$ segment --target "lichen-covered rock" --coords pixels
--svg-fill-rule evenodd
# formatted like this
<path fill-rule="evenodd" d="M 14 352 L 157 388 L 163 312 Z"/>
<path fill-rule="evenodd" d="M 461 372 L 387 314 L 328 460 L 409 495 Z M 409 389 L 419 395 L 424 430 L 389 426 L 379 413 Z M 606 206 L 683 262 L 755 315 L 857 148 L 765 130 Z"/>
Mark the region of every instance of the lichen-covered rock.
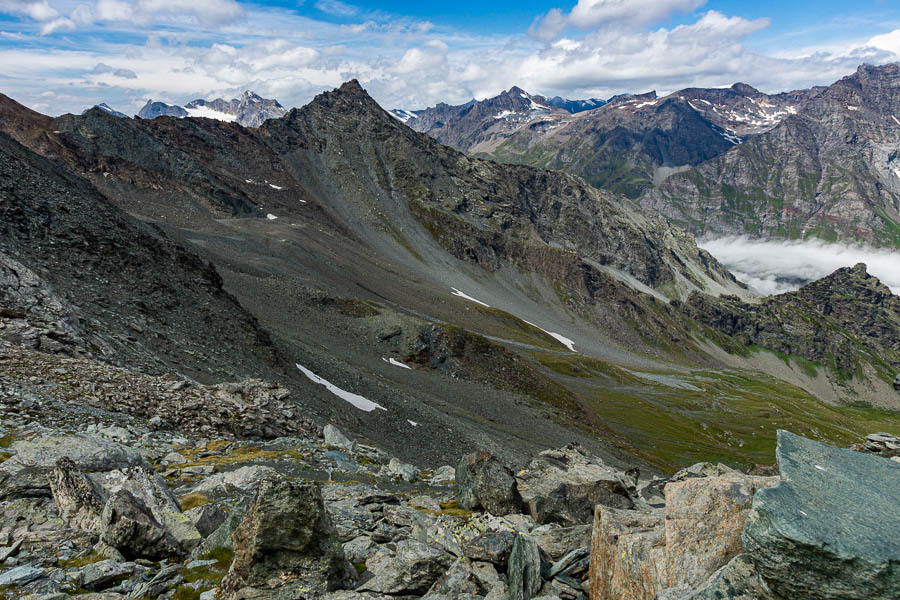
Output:
<path fill-rule="evenodd" d="M 218 504 L 210 503 L 187 510 L 183 513 L 191 522 L 203 538 L 206 538 L 216 531 L 222 524 L 227 519 L 228 515 Z"/>
<path fill-rule="evenodd" d="M 396 544 L 396 551 L 392 554 L 380 552 L 366 562 L 368 570 L 373 573 L 374 577 L 360 586 L 358 591 L 368 591 L 394 595 L 399 594 L 424 594 L 447 570 L 453 562 L 453 557 L 442 549 L 411 540 L 404 540 Z"/>
<path fill-rule="evenodd" d="M 261 484 L 256 496 L 243 520 L 233 534 L 235 557 L 222 586 L 225 597 L 236 600 L 254 598 L 291 599 L 301 597 L 315 597 L 325 592 L 348 587 L 352 579 L 351 568 L 345 557 L 323 502 L 319 486 L 288 481 L 266 481 Z"/>
<path fill-rule="evenodd" d="M 481 509 L 498 516 L 521 512 L 522 500 L 518 490 L 515 476 L 496 457 L 484 452 L 464 455 L 457 467 L 455 477 L 456 487 L 460 506 L 467 510 Z"/>
<path fill-rule="evenodd" d="M 556 525 L 546 525 L 531 532 L 541 549 L 553 560 L 558 560 L 576 548 L 590 546 L 593 527 L 589 525 L 579 525 L 571 527 L 560 527 Z"/>
<path fill-rule="evenodd" d="M 569 526 L 591 523 L 595 505 L 626 509 L 635 506 L 628 485 L 619 472 L 605 465 L 600 458 L 592 455 L 579 446 L 571 444 L 562 448 L 543 451 L 522 471 L 516 475 L 519 492 L 528 511 L 537 523 L 554 522 Z"/>
<path fill-rule="evenodd" d="M 50 485 L 61 519 L 70 527 L 87 531 L 92 531 L 98 529 L 105 499 L 104 494 L 90 479 L 78 470 L 74 462 L 67 457 L 63 457 L 58 460 L 50 478 Z"/>
<path fill-rule="evenodd" d="M 703 582 L 714 572 L 742 552 L 741 536 L 754 494 L 760 489 L 774 485 L 778 479 L 774 477 L 757 477 L 735 473 L 717 477 L 693 478 L 667 484 L 665 488 L 666 503 L 665 514 L 667 584 L 670 588 L 685 585 L 693 587 Z"/>
<path fill-rule="evenodd" d="M 666 558 L 664 518 L 662 511 L 648 513 L 597 506 L 595 516 L 590 558 L 590 596 L 592 600 L 618 600 L 622 598 L 637 600 L 652 600 L 658 591 L 666 586 Z"/>
<path fill-rule="evenodd" d="M 183 555 L 183 550 L 178 543 L 160 523 L 156 521 L 151 512 L 127 490 L 119 490 L 108 499 L 101 515 L 100 532 L 101 541 L 118 550 L 128 559 L 144 558 L 156 560 Z"/>
<path fill-rule="evenodd" d="M 507 574 L 508 591 L 507 596 L 509 600 L 530 600 L 535 597 L 540 590 L 542 585 L 541 574 L 541 559 L 540 550 L 535 540 L 527 535 L 520 535 L 515 538 L 509 560 Z"/>
<path fill-rule="evenodd" d="M 473 569 L 472 564 L 468 559 L 461 557 L 454 562 L 446 573 L 439 578 L 422 598 L 422 600 L 464 600 L 484 595 L 484 591 Z"/>
<path fill-rule="evenodd" d="M 492 563 L 496 565 L 506 565 L 517 535 L 510 531 L 495 531 L 484 533 L 462 544 L 462 551 L 465 556 L 472 560 Z"/>
<path fill-rule="evenodd" d="M 706 581 L 695 587 L 683 586 L 662 590 L 657 596 L 657 600 L 720 600 L 724 599 L 733 600 L 762 600 L 766 597 L 760 585 L 758 574 L 754 564 L 748 554 L 739 554 L 728 563 L 719 569 Z"/>
<path fill-rule="evenodd" d="M 900 593 L 900 519 L 896 516 L 900 502 L 900 464 L 803 438 L 785 431 L 779 431 L 776 455 L 782 479 L 777 485 L 756 493 L 743 535 L 743 546 L 754 561 L 762 579 L 773 597 L 780 599 L 839 600 L 863 598 L 870 600 L 896 599 Z"/>

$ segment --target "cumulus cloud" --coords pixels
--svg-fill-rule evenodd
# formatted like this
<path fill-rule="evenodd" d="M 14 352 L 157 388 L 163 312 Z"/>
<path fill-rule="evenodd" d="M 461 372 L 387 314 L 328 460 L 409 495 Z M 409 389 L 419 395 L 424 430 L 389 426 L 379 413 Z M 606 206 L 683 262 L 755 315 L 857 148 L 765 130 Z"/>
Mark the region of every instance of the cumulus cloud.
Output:
<path fill-rule="evenodd" d="M 855 245 L 835 244 L 815 240 L 797 241 L 767 241 L 751 239 L 744 237 L 726 237 L 699 242 L 700 246 L 707 250 L 734 273 L 736 277 L 763 295 L 777 294 L 796 289 L 807 283 L 826 276 L 840 268 L 865 263 L 870 274 L 878 278 L 896 294 L 900 294 L 900 251 Z"/>
<path fill-rule="evenodd" d="M 569 13 L 565 14 L 559 9 L 552 9 L 532 26 L 531 33 L 540 39 L 547 41 L 556 38 L 569 26 L 587 30 L 613 25 L 642 25 L 661 21 L 677 13 L 688 13 L 705 4 L 707 0 L 579 0 Z"/>
<path fill-rule="evenodd" d="M 49 4 L 48 0 L 0 0 L 0 10 L 10 14 L 18 14 L 25 15 L 37 21 L 48 21 L 59 17 L 59 12 Z"/>

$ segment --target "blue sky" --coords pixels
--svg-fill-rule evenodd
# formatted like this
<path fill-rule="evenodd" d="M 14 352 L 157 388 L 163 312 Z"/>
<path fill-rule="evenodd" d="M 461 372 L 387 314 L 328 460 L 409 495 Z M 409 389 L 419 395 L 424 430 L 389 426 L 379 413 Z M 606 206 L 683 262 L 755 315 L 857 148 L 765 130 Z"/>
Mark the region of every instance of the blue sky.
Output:
<path fill-rule="evenodd" d="M 248 2 L 233 0 L 0 0 L 0 91 L 48 115 L 79 111 L 101 101 L 131 115 L 149 98 L 181 104 L 195 98 L 234 97 L 247 88 L 291 106 L 301 106 L 319 92 L 356 77 L 384 107 L 420 108 L 442 101 L 457 103 L 493 95 L 516 84 L 534 93 L 580 98 L 653 90 L 663 93 L 690 86 L 725 86 L 741 80 L 769 92 L 829 83 L 850 73 L 862 62 L 878 64 L 900 60 L 900 3 L 881 0 L 844 1 L 624 0 L 522 0 L 433 2 L 353 0 L 279 0 Z"/>

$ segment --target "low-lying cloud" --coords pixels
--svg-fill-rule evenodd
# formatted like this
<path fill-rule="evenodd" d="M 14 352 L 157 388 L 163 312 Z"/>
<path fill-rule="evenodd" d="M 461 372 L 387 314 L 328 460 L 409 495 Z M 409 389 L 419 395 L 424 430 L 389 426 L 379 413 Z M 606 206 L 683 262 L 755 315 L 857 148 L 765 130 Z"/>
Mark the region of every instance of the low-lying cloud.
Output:
<path fill-rule="evenodd" d="M 855 245 L 833 244 L 815 240 L 801 241 L 768 241 L 751 239 L 746 237 L 725 237 L 701 241 L 697 244 L 707 250 L 729 269 L 739 279 L 761 294 L 766 295 L 778 294 L 796 289 L 805 284 L 830 274 L 839 268 L 851 266 L 861 262 L 867 264 L 867 271 L 878 278 L 896 294 L 900 295 L 900 251 Z"/>

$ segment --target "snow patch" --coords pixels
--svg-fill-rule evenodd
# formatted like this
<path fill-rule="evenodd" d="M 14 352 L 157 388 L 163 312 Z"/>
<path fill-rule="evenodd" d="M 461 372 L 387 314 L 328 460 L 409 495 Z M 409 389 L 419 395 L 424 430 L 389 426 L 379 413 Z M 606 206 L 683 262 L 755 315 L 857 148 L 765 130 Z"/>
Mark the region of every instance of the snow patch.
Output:
<path fill-rule="evenodd" d="M 414 421 L 410 420 L 407 420 L 410 425 L 414 427 L 417 427 L 418 425 L 418 423 Z"/>
<path fill-rule="evenodd" d="M 457 296 L 470 301 L 477 303 L 486 307 L 490 307 L 491 306 L 477 299 L 466 294 L 455 288 L 451 287 L 452 295 Z"/>
<path fill-rule="evenodd" d="M 898 120 L 896 116 L 892 115 L 891 116 L 895 123 L 898 123 L 896 124 L 900 125 L 900 120 Z"/>
<path fill-rule="evenodd" d="M 540 330 L 554 338 L 568 348 L 571 352 L 577 352 L 574 347 L 574 341 L 560 334 L 548 331 L 530 322 L 523 319 L 524 322 Z"/>
<path fill-rule="evenodd" d="M 383 361 L 395 366 L 401 367 L 407 369 L 411 369 L 411 367 L 402 362 L 398 361 L 392 357 L 391 357 L 387 359 L 386 358 L 382 358 Z"/>
<path fill-rule="evenodd" d="M 266 219 L 271 220 L 276 220 L 278 217 L 276 215 L 269 213 L 266 215 Z"/>
<path fill-rule="evenodd" d="M 848 105 L 846 108 L 851 111 L 858 111 L 859 109 L 859 107 L 858 106 Z"/>
<path fill-rule="evenodd" d="M 328 391 L 351 404 L 355 407 L 366 412 L 370 412 L 376 409 L 387 410 L 382 406 L 360 395 L 345 391 L 341 389 L 297 363 L 296 367 L 313 382 L 324 386 Z"/>
<path fill-rule="evenodd" d="M 656 105 L 658 101 L 648 101 L 646 102 L 640 103 L 635 105 L 634 108 L 640 108 L 646 106 L 652 106 Z"/>
<path fill-rule="evenodd" d="M 274 184 L 269 183 L 268 185 L 272 188 L 278 190 L 283 190 L 284 188 L 280 186 L 278 186 Z"/>
<path fill-rule="evenodd" d="M 507 117 L 510 116 L 519 114 L 515 112 L 510 110 L 504 110 L 499 113 L 492 118 L 497 119 L 502 119 Z"/>

